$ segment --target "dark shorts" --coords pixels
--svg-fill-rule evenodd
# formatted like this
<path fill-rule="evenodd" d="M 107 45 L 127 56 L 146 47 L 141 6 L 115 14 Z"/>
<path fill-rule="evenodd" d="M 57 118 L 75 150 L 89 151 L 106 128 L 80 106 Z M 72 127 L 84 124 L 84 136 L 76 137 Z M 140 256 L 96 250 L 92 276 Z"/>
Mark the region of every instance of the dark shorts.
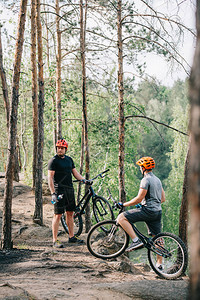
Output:
<path fill-rule="evenodd" d="M 54 206 L 54 214 L 61 214 L 67 211 L 73 211 L 75 209 L 76 203 L 75 205 L 75 200 L 74 189 L 72 188 L 66 188 L 64 191 L 56 193 L 59 195 L 63 195 L 63 198 L 58 201 L 60 202 L 55 203 Z"/>
<path fill-rule="evenodd" d="M 161 227 L 162 227 L 161 223 L 162 211 L 152 211 L 143 206 L 142 208 L 129 210 L 123 213 L 124 215 L 131 224 L 135 223 L 139 221 L 143 221 L 146 223 L 148 230 L 148 234 L 151 235 L 155 235 L 161 232 Z"/>

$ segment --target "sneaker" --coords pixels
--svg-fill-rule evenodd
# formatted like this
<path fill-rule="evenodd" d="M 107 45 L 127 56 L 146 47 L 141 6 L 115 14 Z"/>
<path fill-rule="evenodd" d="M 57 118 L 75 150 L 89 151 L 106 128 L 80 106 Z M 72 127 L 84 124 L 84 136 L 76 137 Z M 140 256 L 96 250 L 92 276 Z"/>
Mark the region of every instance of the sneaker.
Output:
<path fill-rule="evenodd" d="M 71 243 L 75 243 L 82 244 L 85 242 L 79 238 L 80 237 L 74 236 L 70 238 L 69 238 L 68 242 Z"/>
<path fill-rule="evenodd" d="M 160 270 L 161 272 L 163 269 L 163 268 L 162 264 L 157 263 L 156 266 L 156 268 Z"/>
<path fill-rule="evenodd" d="M 53 245 L 54 248 L 63 248 L 63 244 L 61 244 L 58 240 L 54 242 Z"/>
<path fill-rule="evenodd" d="M 136 242 L 132 242 L 128 248 L 127 247 L 126 252 L 129 252 L 134 250 L 144 245 L 140 239 L 139 238 Z"/>

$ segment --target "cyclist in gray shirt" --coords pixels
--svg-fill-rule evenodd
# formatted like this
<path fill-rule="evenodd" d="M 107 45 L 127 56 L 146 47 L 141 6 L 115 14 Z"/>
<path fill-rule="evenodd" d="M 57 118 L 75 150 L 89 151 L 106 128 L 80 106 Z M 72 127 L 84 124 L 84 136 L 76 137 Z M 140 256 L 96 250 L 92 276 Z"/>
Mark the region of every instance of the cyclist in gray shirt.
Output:
<path fill-rule="evenodd" d="M 131 224 L 140 221 L 144 221 L 147 225 L 148 230 L 149 234 L 153 236 L 161 232 L 161 220 L 162 212 L 161 203 L 165 201 L 165 194 L 160 179 L 153 174 L 152 170 L 155 166 L 155 162 L 153 158 L 149 157 L 142 157 L 139 161 L 135 162 L 140 166 L 140 169 L 144 177 L 141 181 L 139 191 L 137 196 L 131 200 L 125 203 L 119 203 L 121 206 L 126 207 L 136 205 L 141 203 L 141 207 L 123 212 L 118 216 L 117 221 L 129 235 L 132 239 L 132 244 L 125 250 L 129 252 L 143 246 L 142 242 L 136 235 Z M 158 267 L 162 268 L 162 258 L 158 256 Z"/>

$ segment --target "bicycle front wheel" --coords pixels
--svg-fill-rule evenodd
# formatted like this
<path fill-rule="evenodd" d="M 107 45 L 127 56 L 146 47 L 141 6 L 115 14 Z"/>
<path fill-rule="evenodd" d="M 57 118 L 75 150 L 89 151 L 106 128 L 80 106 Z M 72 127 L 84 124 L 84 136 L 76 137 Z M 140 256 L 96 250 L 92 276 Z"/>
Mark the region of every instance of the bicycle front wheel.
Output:
<path fill-rule="evenodd" d="M 74 221 L 74 234 L 75 236 L 79 236 L 82 232 L 83 228 L 83 224 L 82 217 L 79 213 L 74 213 L 73 217 Z M 62 214 L 61 218 L 61 222 L 63 227 L 67 234 L 68 233 L 69 233 L 68 227 L 66 221 L 66 214 Z"/>
<path fill-rule="evenodd" d="M 96 223 L 106 220 L 114 220 L 114 214 L 110 205 L 108 201 L 104 198 L 100 196 L 97 196 L 93 201 L 93 209 L 95 220 L 98 222 Z"/>
<path fill-rule="evenodd" d="M 182 240 L 177 236 L 171 233 L 161 233 L 152 238 L 152 245 L 151 249 L 148 249 L 148 256 L 149 262 L 153 270 L 161 277 L 167 279 L 175 279 L 181 276 L 186 271 L 188 260 L 188 256 L 186 247 Z"/>
<path fill-rule="evenodd" d="M 90 230 L 87 237 L 87 247 L 91 254 L 98 258 L 107 259 L 113 258 L 117 257 L 123 253 L 127 247 L 129 242 L 129 236 L 119 224 L 116 224 L 116 221 L 112 220 L 108 221 L 103 221 L 93 226 Z"/>

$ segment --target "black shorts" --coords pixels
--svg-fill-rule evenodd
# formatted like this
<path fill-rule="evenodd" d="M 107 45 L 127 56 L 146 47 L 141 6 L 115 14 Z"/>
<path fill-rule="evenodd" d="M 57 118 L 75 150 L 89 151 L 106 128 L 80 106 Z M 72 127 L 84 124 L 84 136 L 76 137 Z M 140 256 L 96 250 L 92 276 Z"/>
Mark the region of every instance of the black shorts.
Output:
<path fill-rule="evenodd" d="M 69 188 L 65 188 L 65 190 L 61 192 L 58 192 L 57 195 L 63 195 L 63 198 L 58 201 L 60 202 L 55 203 L 54 206 L 54 214 L 61 214 L 67 211 L 73 211 L 75 209 L 76 203 L 75 205 L 75 200 L 74 189 L 70 187 Z"/>
<path fill-rule="evenodd" d="M 161 232 L 162 225 L 161 224 L 162 211 L 161 210 L 157 211 L 152 211 L 143 206 L 142 208 L 129 210 L 123 213 L 126 218 L 131 224 L 135 223 L 139 221 L 143 221 L 146 223 L 148 230 L 148 234 L 151 235 L 155 235 Z"/>

